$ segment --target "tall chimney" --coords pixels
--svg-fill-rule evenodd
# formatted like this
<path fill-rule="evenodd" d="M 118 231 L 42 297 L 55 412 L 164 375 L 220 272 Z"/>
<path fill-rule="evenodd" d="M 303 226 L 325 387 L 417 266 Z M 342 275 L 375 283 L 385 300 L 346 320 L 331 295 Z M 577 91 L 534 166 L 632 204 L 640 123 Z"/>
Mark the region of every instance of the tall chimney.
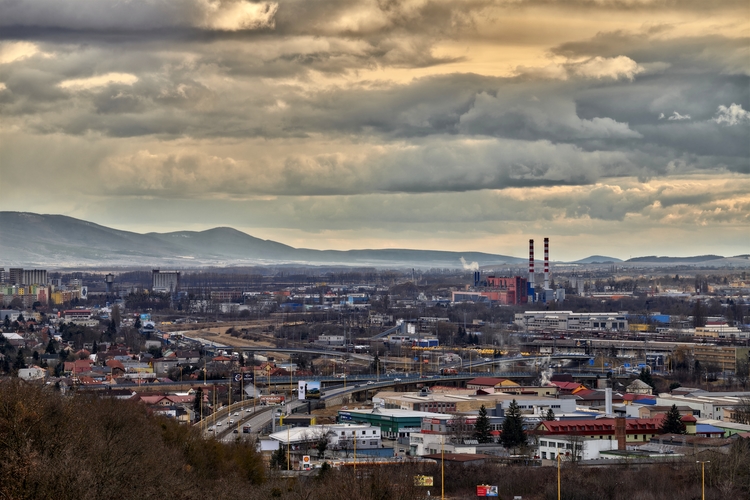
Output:
<path fill-rule="evenodd" d="M 614 419 L 615 433 L 615 439 L 618 445 L 618 450 L 627 450 L 626 437 L 626 419 L 623 417 L 617 417 Z"/>
<path fill-rule="evenodd" d="M 605 413 L 607 417 L 611 417 L 613 414 L 612 393 L 612 389 L 610 388 L 606 388 L 605 391 Z"/>
<path fill-rule="evenodd" d="M 530 238 L 529 243 L 529 280 L 530 288 L 535 288 L 534 265 L 534 240 Z"/>
<path fill-rule="evenodd" d="M 549 289 L 549 238 L 544 237 L 544 289 L 547 290 Z"/>

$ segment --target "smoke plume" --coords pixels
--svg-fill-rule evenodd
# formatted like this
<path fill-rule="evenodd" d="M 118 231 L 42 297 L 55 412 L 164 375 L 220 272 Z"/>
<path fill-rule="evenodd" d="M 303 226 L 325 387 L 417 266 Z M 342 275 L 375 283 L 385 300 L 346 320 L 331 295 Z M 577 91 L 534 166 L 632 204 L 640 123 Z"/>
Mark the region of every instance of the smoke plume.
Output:
<path fill-rule="evenodd" d="M 460 260 L 462 264 L 464 270 L 468 270 L 477 271 L 479 270 L 479 266 L 478 262 L 474 262 L 468 263 L 467 262 L 464 257 L 461 257 Z"/>

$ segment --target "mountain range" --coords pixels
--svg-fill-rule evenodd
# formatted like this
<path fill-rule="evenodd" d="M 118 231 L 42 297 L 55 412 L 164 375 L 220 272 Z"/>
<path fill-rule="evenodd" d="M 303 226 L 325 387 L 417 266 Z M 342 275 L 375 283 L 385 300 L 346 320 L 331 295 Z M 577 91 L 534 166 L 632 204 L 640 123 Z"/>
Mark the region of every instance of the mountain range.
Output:
<path fill-rule="evenodd" d="M 525 258 L 479 252 L 459 252 L 403 249 L 371 249 L 340 251 L 297 248 L 273 241 L 260 239 L 229 227 L 219 227 L 203 231 L 185 231 L 143 234 L 115 229 L 67 216 L 4 211 L 0 213 L 0 266 L 67 268 L 74 267 L 144 267 L 148 266 L 184 268 L 208 266 L 273 265 L 288 264 L 396 267 L 485 268 L 496 266 L 513 267 L 525 264 Z M 648 262 L 657 265 L 675 265 L 708 263 L 712 266 L 725 265 L 749 265 L 750 257 L 746 255 L 729 258 L 713 255 L 694 257 L 639 257 L 623 261 L 617 258 L 595 255 L 569 264 L 596 264 L 641 265 Z"/>

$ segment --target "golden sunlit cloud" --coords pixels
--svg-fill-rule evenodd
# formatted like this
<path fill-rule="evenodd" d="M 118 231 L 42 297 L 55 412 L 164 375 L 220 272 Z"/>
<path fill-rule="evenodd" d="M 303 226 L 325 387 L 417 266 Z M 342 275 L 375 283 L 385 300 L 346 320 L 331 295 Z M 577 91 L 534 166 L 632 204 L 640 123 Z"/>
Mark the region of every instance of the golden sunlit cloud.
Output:
<path fill-rule="evenodd" d="M 111 84 L 118 84 L 131 85 L 138 81 L 138 77 L 134 75 L 125 73 L 113 73 L 115 72 L 101 75 L 84 78 L 66 80 L 60 83 L 59 86 L 64 89 L 77 89 L 86 90 Z"/>
<path fill-rule="evenodd" d="M 40 52 L 38 46 L 34 43 L 22 41 L 16 42 L 11 41 L 9 42 L 0 42 L 0 64 L 6 64 L 34 56 Z"/>

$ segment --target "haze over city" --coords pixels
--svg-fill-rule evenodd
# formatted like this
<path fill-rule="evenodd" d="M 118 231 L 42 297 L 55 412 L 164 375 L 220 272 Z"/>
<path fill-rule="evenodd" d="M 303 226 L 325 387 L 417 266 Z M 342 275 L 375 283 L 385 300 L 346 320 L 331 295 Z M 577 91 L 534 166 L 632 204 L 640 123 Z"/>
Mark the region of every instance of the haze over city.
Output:
<path fill-rule="evenodd" d="M 747 2 L 599 1 L 405 1 L 257 2 L 193 0 L 116 2 L 89 0 L 23 2 L 0 0 L 0 182 L 4 190 L 0 210 L 61 214 L 135 232 L 197 230 L 226 226 L 296 247 L 321 249 L 404 248 L 486 252 L 524 257 L 527 238 L 551 237 L 554 260 L 575 260 L 595 253 L 624 259 L 642 255 L 744 254 L 749 249 L 750 193 Z"/>

